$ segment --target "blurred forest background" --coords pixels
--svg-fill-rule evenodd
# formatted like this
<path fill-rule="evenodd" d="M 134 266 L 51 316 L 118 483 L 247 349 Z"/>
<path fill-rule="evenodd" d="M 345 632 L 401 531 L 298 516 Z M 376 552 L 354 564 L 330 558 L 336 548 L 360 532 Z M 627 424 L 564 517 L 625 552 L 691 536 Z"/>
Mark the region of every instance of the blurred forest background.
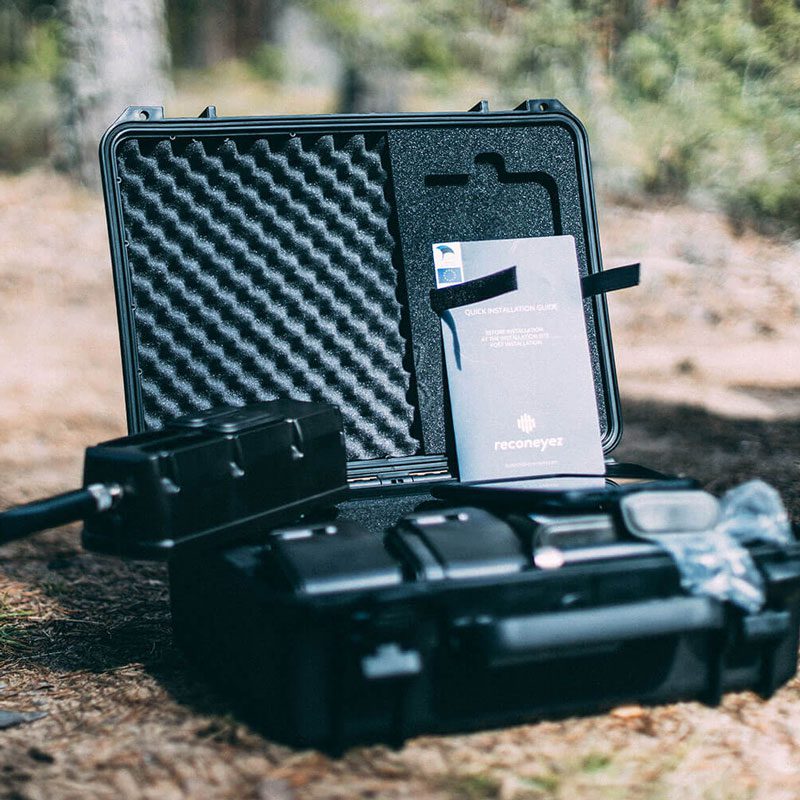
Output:
<path fill-rule="evenodd" d="M 399 110 L 465 110 L 484 97 L 494 109 L 512 108 L 528 97 L 558 97 L 586 123 L 591 140 L 605 265 L 642 262 L 642 285 L 608 297 L 626 430 L 618 458 L 696 477 L 714 491 L 760 475 L 780 489 L 795 520 L 800 522 L 800 151 L 800 9 L 796 0 L 203 0 L 0 0 L 0 507 L 73 488 L 80 480 L 84 446 L 125 433 L 117 325 L 103 204 L 98 187 L 97 144 L 102 133 L 128 105 L 165 105 L 167 115 L 196 117 L 210 103 L 223 115 Z M 573 798 L 659 800 L 771 800 L 797 797 L 800 780 L 800 682 L 794 681 L 768 704 L 748 694 L 733 695 L 719 711 L 689 704 L 442 739 L 421 737 L 400 750 L 355 749 L 342 762 L 276 747 L 231 719 L 227 704 L 194 679 L 171 640 L 164 566 L 124 563 L 81 551 L 74 526 L 11 545 L 0 556 L 0 711 L 33 712 L 38 721 L 2 733 L 0 796 L 32 800 L 149 800 L 167 798 L 428 798 L 446 800 Z"/>
<path fill-rule="evenodd" d="M 168 115 L 197 115 L 206 104 L 217 103 L 222 114 L 465 109 L 484 96 L 495 108 L 512 107 L 528 96 L 557 96 L 587 123 L 600 185 L 613 197 L 681 199 L 722 211 L 739 228 L 794 234 L 800 230 L 800 8 L 790 0 L 332 0 L 0 0 L 0 169 L 14 171 L 46 160 L 90 183 L 96 180 L 96 141 L 127 103 L 167 105 Z"/>
<path fill-rule="evenodd" d="M 800 283 L 796 278 L 800 243 L 800 0 L 264 0 L 0 0 L 0 468 L 4 450 L 3 424 L 12 432 L 18 410 L 27 409 L 26 429 L 42 428 L 68 416 L 64 404 L 105 411 L 116 434 L 123 418 L 108 247 L 98 183 L 97 145 L 101 136 L 127 105 L 165 106 L 167 116 L 195 117 L 211 104 L 224 116 L 335 112 L 466 110 L 485 97 L 493 109 L 513 108 L 527 98 L 557 97 L 586 123 L 591 141 L 602 247 L 607 265 L 642 261 L 642 286 L 609 296 L 620 383 L 624 397 L 696 404 L 730 416 L 770 419 L 800 414 Z M 97 431 L 89 420 L 70 424 L 89 441 Z M 64 389 L 83 381 L 85 397 Z M 9 432 L 8 452 L 21 453 Z"/>

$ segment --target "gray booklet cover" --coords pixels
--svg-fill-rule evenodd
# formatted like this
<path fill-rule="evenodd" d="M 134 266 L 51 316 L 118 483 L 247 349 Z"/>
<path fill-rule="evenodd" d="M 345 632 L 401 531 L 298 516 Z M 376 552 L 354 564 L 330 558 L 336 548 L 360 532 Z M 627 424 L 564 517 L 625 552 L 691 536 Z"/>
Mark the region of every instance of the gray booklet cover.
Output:
<path fill-rule="evenodd" d="M 490 275 L 511 266 L 516 267 L 518 289 L 498 297 L 443 312 L 442 332 L 460 481 L 486 481 L 558 475 L 602 475 L 605 469 L 575 243 L 571 235 L 536 238 L 439 243 L 432 245 L 437 289 Z"/>

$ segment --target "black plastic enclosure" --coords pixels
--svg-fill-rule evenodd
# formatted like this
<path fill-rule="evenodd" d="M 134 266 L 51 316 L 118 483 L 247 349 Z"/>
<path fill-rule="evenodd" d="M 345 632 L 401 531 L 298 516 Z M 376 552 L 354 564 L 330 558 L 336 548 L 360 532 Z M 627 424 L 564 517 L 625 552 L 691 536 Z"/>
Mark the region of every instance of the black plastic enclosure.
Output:
<path fill-rule="evenodd" d="M 89 550 L 131 558 L 160 559 L 200 547 L 222 546 L 272 525 L 284 523 L 315 508 L 330 506 L 344 497 L 347 487 L 345 450 L 339 411 L 331 405 L 284 400 L 252 404 L 242 409 L 226 408 L 169 422 L 162 430 L 136 434 L 86 449 L 84 484 L 119 484 L 123 499 L 109 512 L 87 518 L 82 541 Z"/>
<path fill-rule="evenodd" d="M 602 270 L 587 138 L 582 124 L 556 100 L 529 100 L 513 111 L 490 112 L 485 102 L 464 113 L 217 118 L 212 107 L 196 118 L 165 119 L 162 108 L 129 108 L 102 138 L 101 159 L 118 310 L 129 431 L 148 431 L 169 418 L 219 404 L 237 404 L 286 396 L 333 403 L 341 407 L 347 439 L 351 486 L 380 491 L 453 477 L 446 391 L 442 376 L 439 323 L 427 300 L 434 281 L 430 245 L 436 241 L 573 234 L 582 276 Z M 614 449 L 621 435 L 620 410 L 605 300 L 601 294 L 584 301 L 605 453 Z"/>
<path fill-rule="evenodd" d="M 768 605 L 758 614 L 746 614 L 711 597 L 685 595 L 671 557 L 656 549 L 551 569 L 528 568 L 480 577 L 444 579 L 417 574 L 399 584 L 370 588 L 356 575 L 347 589 L 324 593 L 287 588 L 264 574 L 269 542 L 228 549 L 212 558 L 170 560 L 170 591 L 175 637 L 201 671 L 236 702 L 237 710 L 271 738 L 298 747 L 318 747 L 336 754 L 355 744 L 402 741 L 420 733 L 452 733 L 604 711 L 619 705 L 697 700 L 715 706 L 725 692 L 752 689 L 766 699 L 796 672 L 800 615 L 800 547 L 755 546 L 751 551 L 767 587 Z M 475 561 L 497 562 L 495 529 L 490 526 L 476 529 Z M 373 532 L 374 545 L 361 556 L 368 562 L 380 546 L 380 536 Z M 384 563 L 367 564 L 375 575 L 386 575 Z"/>

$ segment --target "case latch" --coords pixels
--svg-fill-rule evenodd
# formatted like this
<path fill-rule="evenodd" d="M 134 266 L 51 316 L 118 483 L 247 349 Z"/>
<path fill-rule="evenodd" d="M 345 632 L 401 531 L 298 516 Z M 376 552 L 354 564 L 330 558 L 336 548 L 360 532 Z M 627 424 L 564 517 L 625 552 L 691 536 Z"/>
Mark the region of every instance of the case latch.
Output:
<path fill-rule="evenodd" d="M 126 122 L 135 122 L 133 121 L 145 122 L 164 119 L 164 106 L 128 106 L 115 121 L 114 125 Z"/>
<path fill-rule="evenodd" d="M 514 110 L 530 113 L 540 113 L 557 111 L 562 112 L 566 110 L 562 103 L 555 99 L 547 98 L 545 99 L 528 99 L 519 104 Z"/>
<path fill-rule="evenodd" d="M 780 640 L 789 632 L 792 624 L 791 615 L 788 611 L 779 611 L 769 610 L 754 614 L 747 615 L 742 618 L 742 632 L 744 640 L 748 643 L 759 643 Z"/>
<path fill-rule="evenodd" d="M 416 650 L 404 650 L 396 643 L 387 643 L 379 645 L 373 654 L 365 656 L 361 659 L 361 667 L 364 677 L 369 680 L 412 677 L 421 673 L 422 669 L 422 661 L 420 653 Z"/>

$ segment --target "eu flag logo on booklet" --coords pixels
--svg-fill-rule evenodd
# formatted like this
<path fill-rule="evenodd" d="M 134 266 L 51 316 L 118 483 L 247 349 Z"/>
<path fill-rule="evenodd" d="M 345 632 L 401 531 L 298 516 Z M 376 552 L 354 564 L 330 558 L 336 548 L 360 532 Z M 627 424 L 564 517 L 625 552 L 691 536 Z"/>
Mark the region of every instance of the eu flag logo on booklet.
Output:
<path fill-rule="evenodd" d="M 464 282 L 461 246 L 460 242 L 438 244 L 434 246 L 434 261 L 436 272 L 436 288 L 459 284 Z"/>

